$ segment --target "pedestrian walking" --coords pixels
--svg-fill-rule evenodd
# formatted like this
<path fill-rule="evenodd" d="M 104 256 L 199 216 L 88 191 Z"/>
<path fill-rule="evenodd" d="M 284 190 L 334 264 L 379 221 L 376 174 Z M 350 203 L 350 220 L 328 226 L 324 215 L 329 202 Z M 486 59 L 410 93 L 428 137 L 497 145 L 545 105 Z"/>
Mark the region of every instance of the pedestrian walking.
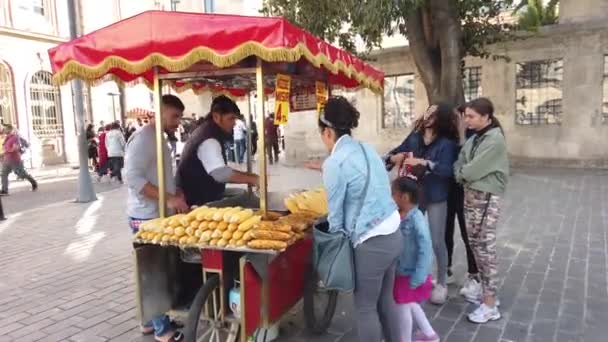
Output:
<path fill-rule="evenodd" d="M 8 190 L 9 182 L 8 177 L 11 172 L 13 172 L 20 178 L 28 180 L 31 183 L 32 191 L 36 191 L 38 188 L 38 183 L 25 169 L 22 159 L 22 147 L 20 143 L 20 137 L 12 125 L 8 124 L 3 126 L 3 132 L 5 136 L 3 143 L 3 155 L 1 179 L 2 183 L 0 195 L 8 195 Z"/>
<path fill-rule="evenodd" d="M 367 144 L 359 142 L 351 137 L 352 130 L 358 126 L 359 112 L 343 97 L 332 97 L 327 102 L 318 123 L 322 141 L 331 154 L 322 165 L 323 183 L 328 195 L 329 209 L 328 221 L 330 233 L 343 234 L 350 238 L 354 251 L 356 325 L 360 342 L 379 341 L 399 342 L 399 323 L 393 292 L 397 259 L 403 247 L 403 237 L 399 230 L 400 219 L 396 204 L 391 197 L 391 185 L 383 163 L 374 148 Z"/>
<path fill-rule="evenodd" d="M 265 145 L 270 165 L 274 164 L 274 162 L 278 162 L 279 156 L 279 127 L 274 122 L 274 114 L 269 114 L 264 123 L 266 139 L 266 147 Z"/>
<path fill-rule="evenodd" d="M 110 129 L 105 138 L 105 143 L 107 151 L 108 158 L 108 162 L 110 167 L 111 173 L 112 178 L 116 178 L 122 185 L 123 181 L 122 174 L 122 169 L 124 165 L 125 143 L 124 135 L 120 129 L 120 124 L 115 123 L 110 126 Z"/>
<path fill-rule="evenodd" d="M 99 167 L 97 173 L 97 181 L 100 182 L 104 176 L 108 175 L 108 170 L 110 169 L 109 165 L 108 156 L 108 151 L 106 145 L 106 137 L 108 132 L 110 131 L 111 127 L 110 125 L 106 125 L 106 127 L 104 127 L 104 131 L 100 132 L 98 137 L 99 141 L 98 153 L 99 157 L 98 161 Z"/>
<path fill-rule="evenodd" d="M 237 162 L 239 164 L 243 164 L 244 158 L 246 151 L 246 145 L 247 127 L 243 121 L 239 117 L 236 121 L 235 125 L 233 129 L 234 145 L 235 145 Z"/>
<path fill-rule="evenodd" d="M 88 148 L 88 156 L 90 163 L 90 168 L 91 166 L 96 173 L 99 169 L 98 156 L 98 143 L 96 139 L 97 137 L 93 124 L 88 124 L 86 131 L 86 136 Z M 103 130 L 103 127 L 100 128 Z"/>
<path fill-rule="evenodd" d="M 433 287 L 431 274 L 433 259 L 433 248 L 428 224 L 424 215 L 418 208 L 419 189 L 416 180 L 409 177 L 402 177 L 394 180 L 392 190 L 393 198 L 398 205 L 401 218 L 400 230 L 404 238 L 404 245 L 398 261 L 397 272 L 394 288 L 394 298 L 398 306 L 399 316 L 401 324 L 401 336 L 399 341 L 408 342 L 412 341 L 412 332 L 414 324 L 419 329 L 414 336 L 414 341 L 439 342 L 439 337 L 431 325 L 420 304 L 431 297 Z"/>
<path fill-rule="evenodd" d="M 437 266 L 437 273 L 436 282 L 431 299 L 431 303 L 440 305 L 445 303 L 447 299 L 448 256 L 445 237 L 447 210 L 447 203 L 451 181 L 453 177 L 453 165 L 457 157 L 457 151 L 459 138 L 457 125 L 454 119 L 453 107 L 447 104 L 432 105 L 417 124 L 415 129 L 395 151 L 398 153 L 391 157 L 391 161 L 397 165 L 404 165 L 408 167 L 417 167 L 422 166 L 427 169 L 420 181 L 422 189 L 420 204 L 420 208 L 427 213 Z"/>
<path fill-rule="evenodd" d="M 505 138 L 499 122 L 494 115 L 494 108 L 492 102 L 485 98 L 479 98 L 466 105 L 465 112 L 465 120 L 469 128 L 473 129 L 475 133 L 464 145 L 454 166 L 455 179 L 464 186 L 465 196 L 464 205 L 466 225 L 470 244 L 475 257 L 481 280 L 481 288 L 479 293 L 471 293 L 465 298 L 470 302 L 481 303 L 477 309 L 467 316 L 470 321 L 476 323 L 484 323 L 502 318 L 498 308 L 497 292 L 498 288 L 498 269 L 496 245 L 497 226 L 500 215 L 500 203 L 507 184 L 508 178 L 509 163 Z"/>

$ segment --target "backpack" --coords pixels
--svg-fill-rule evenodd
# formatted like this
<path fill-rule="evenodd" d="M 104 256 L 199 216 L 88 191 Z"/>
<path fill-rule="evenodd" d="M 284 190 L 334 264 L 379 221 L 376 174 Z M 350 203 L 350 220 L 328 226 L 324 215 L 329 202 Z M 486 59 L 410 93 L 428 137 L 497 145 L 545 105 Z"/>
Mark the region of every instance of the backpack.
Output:
<path fill-rule="evenodd" d="M 26 152 L 26 151 L 30 146 L 29 142 L 25 139 L 19 135 L 18 140 L 20 147 L 20 153 L 23 154 Z"/>

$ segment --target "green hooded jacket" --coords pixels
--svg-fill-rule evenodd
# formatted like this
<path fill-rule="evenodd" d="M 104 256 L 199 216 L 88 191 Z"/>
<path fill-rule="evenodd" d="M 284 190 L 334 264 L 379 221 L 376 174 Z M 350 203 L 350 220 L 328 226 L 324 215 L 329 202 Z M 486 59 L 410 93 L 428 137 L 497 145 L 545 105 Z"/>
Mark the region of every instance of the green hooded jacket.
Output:
<path fill-rule="evenodd" d="M 496 195 L 502 195 L 505 191 L 508 180 L 509 168 L 509 163 L 505 137 L 499 127 L 492 127 L 480 136 L 476 134 L 469 138 L 465 143 L 460 152 L 458 159 L 454 165 L 454 173 L 456 181 L 461 184 L 466 188 L 489 193 Z"/>

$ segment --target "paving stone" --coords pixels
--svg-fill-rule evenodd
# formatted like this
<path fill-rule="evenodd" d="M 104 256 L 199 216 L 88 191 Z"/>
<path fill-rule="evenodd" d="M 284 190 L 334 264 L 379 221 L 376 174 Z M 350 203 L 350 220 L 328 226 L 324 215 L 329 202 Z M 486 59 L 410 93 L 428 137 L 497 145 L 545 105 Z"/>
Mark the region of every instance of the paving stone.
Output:
<path fill-rule="evenodd" d="M 458 286 L 450 286 L 450 299 L 445 306 L 422 305 L 443 341 L 481 342 L 508 341 L 565 341 L 604 342 L 608 310 L 606 235 L 605 228 L 608 224 L 608 184 L 604 175 L 595 171 L 528 169 L 515 171 L 509 183 L 509 189 L 503 203 L 503 217 L 500 223 L 498 240 L 501 310 L 504 319 L 482 325 L 468 323 L 465 315 L 476 307 L 468 304 L 457 294 Z M 76 224 L 93 205 L 66 203 L 46 208 L 36 209 L 16 218 L 11 226 L 0 223 L 3 238 L 0 247 L 6 257 L 0 260 L 0 268 L 6 276 L 0 288 L 0 341 L 18 338 L 20 342 L 29 340 L 85 342 L 110 341 L 153 341 L 153 338 L 139 336 L 134 306 L 135 293 L 129 232 L 124 217 L 125 188 L 105 193 L 95 214 L 100 217 L 89 233 L 77 234 Z M 357 341 L 351 294 L 340 296 L 340 305 L 328 334 L 313 337 L 304 331 L 301 315 L 297 314 L 288 318 L 287 330 L 280 341 Z M 276 169 L 271 174 L 270 184 L 278 190 L 312 187 L 320 181 L 318 174 L 296 169 L 281 170 L 287 177 L 281 177 Z M 454 272 L 462 281 L 466 271 L 465 255 L 461 240 L 455 236 Z M 24 239 L 16 227 L 27 227 L 36 239 Z M 92 245 L 92 234 L 102 233 L 104 237 Z"/>

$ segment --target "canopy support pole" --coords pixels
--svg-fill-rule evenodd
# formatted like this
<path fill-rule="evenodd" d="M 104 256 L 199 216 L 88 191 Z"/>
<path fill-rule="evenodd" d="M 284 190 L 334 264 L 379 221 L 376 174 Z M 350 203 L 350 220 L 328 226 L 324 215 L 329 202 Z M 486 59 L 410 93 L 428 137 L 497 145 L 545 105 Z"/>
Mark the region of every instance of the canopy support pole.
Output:
<path fill-rule="evenodd" d="M 265 149 L 266 141 L 264 125 L 265 121 L 265 97 L 263 77 L 263 61 L 259 58 L 257 58 L 256 67 L 256 83 L 257 105 L 256 112 L 257 116 L 258 138 L 258 149 L 259 155 L 258 159 L 259 169 L 259 184 L 260 206 L 261 213 L 265 216 L 267 212 L 267 170 L 266 147 Z"/>
<path fill-rule="evenodd" d="M 251 93 L 250 90 L 247 94 L 247 116 L 245 120 L 247 128 L 246 145 L 247 160 L 246 162 L 247 172 L 252 174 L 252 160 L 253 156 L 252 151 L 253 144 L 252 146 L 253 139 L 252 141 L 253 118 L 251 106 L 252 105 L 251 100 Z M 251 196 L 252 193 L 252 186 L 248 184 L 248 191 Z"/>
<path fill-rule="evenodd" d="M 163 127 L 161 111 L 162 84 L 159 75 L 159 67 L 154 67 L 154 80 L 153 84 L 155 116 L 156 149 L 157 163 L 158 189 L 158 197 L 159 213 L 161 218 L 166 218 L 166 190 L 164 166 L 164 147 L 163 149 L 164 137 Z"/>

